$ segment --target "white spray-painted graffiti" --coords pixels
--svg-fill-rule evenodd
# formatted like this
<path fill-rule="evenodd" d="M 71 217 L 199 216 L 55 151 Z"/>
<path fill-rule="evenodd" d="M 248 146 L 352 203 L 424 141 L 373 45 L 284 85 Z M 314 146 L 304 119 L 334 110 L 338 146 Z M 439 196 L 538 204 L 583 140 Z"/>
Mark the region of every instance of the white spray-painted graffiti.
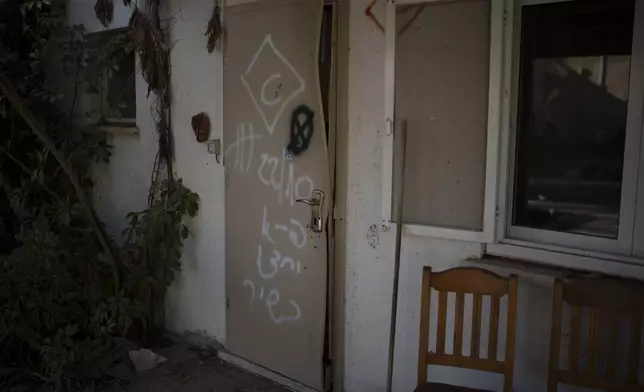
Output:
<path fill-rule="evenodd" d="M 268 294 L 265 300 L 264 299 L 264 287 L 260 287 L 260 291 L 256 297 L 256 291 L 255 284 L 250 280 L 246 279 L 243 283 L 244 286 L 251 288 L 251 295 L 250 306 L 252 307 L 256 299 L 260 300 L 264 300 L 267 309 L 270 317 L 277 324 L 281 324 L 285 322 L 296 321 L 300 319 L 301 315 L 301 311 L 298 303 L 290 299 L 289 302 L 295 313 L 288 315 L 283 314 L 277 315 L 275 313 L 274 306 L 280 302 L 280 293 L 275 289 L 270 289 Z"/>
<path fill-rule="evenodd" d="M 224 153 L 224 159 L 226 160 L 231 152 L 235 152 L 235 159 L 233 165 L 235 168 L 242 172 L 247 172 L 251 167 L 253 160 L 255 140 L 262 139 L 264 136 L 254 134 L 253 124 L 250 123 L 246 124 L 242 123 L 237 125 L 236 136 L 236 140 L 227 147 Z M 248 134 L 246 134 L 246 129 L 248 129 Z"/>
<path fill-rule="evenodd" d="M 281 89 L 281 83 L 275 91 L 275 98 L 270 99 L 266 97 L 266 91 L 271 81 L 281 79 L 281 73 L 274 73 L 268 77 L 262 86 L 261 93 L 261 102 L 267 106 L 273 106 L 277 104 L 282 100 L 279 94 Z"/>
<path fill-rule="evenodd" d="M 290 222 L 291 228 L 287 225 L 275 223 L 273 227 L 275 230 L 287 233 L 292 244 L 299 249 L 301 249 L 305 247 L 307 243 L 307 239 L 305 230 L 302 224 L 298 221 L 296 219 L 290 218 Z M 271 223 L 268 221 L 267 208 L 265 205 L 264 210 L 262 224 L 262 234 L 267 240 L 273 244 L 275 243 L 270 234 Z"/>
<path fill-rule="evenodd" d="M 285 162 L 286 151 L 283 150 L 280 158 L 264 153 L 260 155 L 260 163 L 258 171 L 258 175 L 259 179 L 264 185 L 272 187 L 278 193 L 278 202 L 281 206 L 283 198 L 286 198 L 292 207 L 297 199 L 310 197 L 311 193 L 314 188 L 313 181 L 306 175 L 299 176 L 294 181 L 294 164 L 290 162 Z M 288 173 L 285 184 L 284 180 L 285 165 L 288 167 Z M 274 177 L 279 167 L 279 178 Z M 270 174 L 267 178 L 267 173 L 270 169 Z M 264 169 L 265 165 L 269 168 Z"/>
<path fill-rule="evenodd" d="M 271 233 L 272 228 L 287 235 L 292 245 L 297 249 L 305 248 L 307 241 L 306 233 L 302 224 L 295 219 L 291 218 L 289 220 L 290 225 L 271 223 L 269 220 L 267 207 L 264 205 L 261 231 L 263 239 L 270 243 L 273 247 L 271 255 L 268 259 L 268 266 L 265 261 L 263 248 L 261 242 L 258 246 L 257 257 L 257 270 L 260 277 L 264 280 L 268 281 L 274 278 L 281 270 L 285 269 L 289 270 L 297 276 L 301 274 L 302 270 L 302 264 L 300 260 L 295 260 L 291 257 L 282 254 L 279 250 L 274 247 L 276 242 Z M 280 300 L 280 292 L 275 288 L 271 288 L 267 297 L 264 299 L 264 287 L 260 285 L 260 291 L 256 294 L 255 284 L 251 279 L 245 279 L 243 285 L 251 288 L 251 310 L 253 303 L 257 300 L 265 300 L 269 316 L 273 322 L 280 324 L 289 321 L 296 321 L 301 317 L 301 313 L 299 305 L 295 300 L 289 300 L 288 302 L 295 311 L 293 314 L 287 315 L 281 314 L 277 316 L 274 306 L 278 304 Z"/>
<path fill-rule="evenodd" d="M 303 255 L 302 250 L 306 249 L 308 238 L 304 225 L 294 217 L 270 216 L 269 206 L 264 205 L 261 221 L 261 235 L 256 257 L 257 278 L 243 278 L 242 286 L 250 292 L 250 312 L 257 308 L 258 301 L 265 306 L 268 316 L 276 325 L 300 320 L 302 313 L 299 303 L 292 299 L 282 299 L 276 278 L 288 273 L 294 278 L 300 277 L 306 264 L 293 255 Z M 252 59 L 244 74 L 240 75 L 241 81 L 250 96 L 266 127 L 270 138 L 276 130 L 276 126 L 283 113 L 294 99 L 306 89 L 306 83 L 293 66 L 276 47 L 271 36 L 267 35 Z M 258 156 L 257 175 L 259 182 L 275 192 L 278 206 L 294 206 L 297 199 L 310 197 L 314 189 L 314 182 L 307 174 L 296 175 L 296 164 L 286 159 L 286 151 L 282 150 L 279 157 L 262 151 Z M 235 152 L 233 167 L 241 173 L 248 173 L 253 166 L 253 162 L 256 140 L 262 139 L 262 135 L 254 133 L 253 123 L 244 123 L 237 126 L 237 138 L 225 151 L 226 156 Z M 258 62 L 278 64 L 278 72 L 268 71 L 257 65 Z"/>
<path fill-rule="evenodd" d="M 252 59 L 245 73 L 240 76 L 241 81 L 247 90 L 255 106 L 262 118 L 270 135 L 272 134 L 279 119 L 286 108 L 298 95 L 305 91 L 306 87 L 306 83 L 294 67 L 276 47 L 273 42 L 271 34 L 267 35 Z M 279 84 L 275 98 L 267 98 L 266 91 L 270 83 L 274 81 L 281 80 L 283 77 L 281 73 L 274 73 L 267 77 L 263 83 L 259 93 L 260 97 L 257 99 L 247 79 L 250 79 L 251 74 L 259 67 L 254 67 L 261 56 L 275 56 L 283 64 L 290 75 L 286 75 L 289 79 L 293 79 L 295 86 L 291 92 L 284 98 L 281 93 L 281 88 L 282 84 Z M 279 105 L 277 109 L 272 115 L 268 112 L 266 107 L 271 107 Z"/>
<path fill-rule="evenodd" d="M 269 263 L 272 269 L 268 272 L 263 269 L 264 261 L 262 251 L 262 247 L 261 243 L 258 247 L 257 265 L 260 276 L 264 279 L 271 279 L 278 273 L 279 269 L 284 268 L 288 265 L 292 271 L 299 275 L 301 272 L 301 264 L 299 260 L 295 261 L 290 257 L 282 255 L 277 249 L 273 249 L 272 253 L 272 257 L 269 258 Z"/>

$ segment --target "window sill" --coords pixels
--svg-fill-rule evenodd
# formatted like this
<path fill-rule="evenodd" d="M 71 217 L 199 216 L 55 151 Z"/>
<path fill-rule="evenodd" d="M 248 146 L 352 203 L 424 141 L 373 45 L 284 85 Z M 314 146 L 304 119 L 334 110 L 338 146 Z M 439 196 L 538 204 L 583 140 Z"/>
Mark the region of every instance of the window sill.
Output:
<path fill-rule="evenodd" d="M 112 135 L 125 136 L 137 136 L 140 134 L 138 128 L 136 124 L 128 123 L 109 123 L 105 124 L 97 124 L 92 127 L 95 130 L 105 132 Z"/>
<path fill-rule="evenodd" d="M 644 281 L 644 259 L 638 258 L 551 245 L 539 244 L 525 241 L 510 239 L 504 239 L 499 242 L 494 242 L 486 237 L 484 232 L 450 228 L 436 227 L 414 224 L 404 224 L 403 231 L 405 235 L 481 243 L 485 246 L 485 255 L 505 258 L 513 260 L 504 263 L 516 263 L 516 259 L 524 262 L 533 270 L 537 264 L 544 268 L 557 269 L 565 271 L 583 271 L 627 278 L 632 278 Z M 475 261 L 480 263 L 486 256 Z"/>
<path fill-rule="evenodd" d="M 581 254 L 566 253 L 561 251 L 556 251 L 530 246 L 532 244 L 523 244 L 493 243 L 486 245 L 485 254 L 490 255 L 521 260 L 529 263 L 531 262 L 538 263 L 560 268 L 599 273 L 614 276 L 628 278 L 634 278 L 640 280 L 644 280 L 644 260 L 629 257 L 625 257 L 613 255 Z"/>
<path fill-rule="evenodd" d="M 484 232 L 464 229 L 437 227 L 415 224 L 409 224 L 405 223 L 403 227 L 405 234 L 413 236 L 418 236 L 438 238 L 482 243 L 488 242 Z"/>

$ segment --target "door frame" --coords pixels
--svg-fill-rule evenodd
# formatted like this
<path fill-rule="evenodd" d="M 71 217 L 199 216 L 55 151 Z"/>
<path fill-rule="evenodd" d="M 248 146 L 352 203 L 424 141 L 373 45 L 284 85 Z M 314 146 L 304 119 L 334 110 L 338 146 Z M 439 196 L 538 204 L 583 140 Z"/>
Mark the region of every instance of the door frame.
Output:
<path fill-rule="evenodd" d="M 327 305 L 329 321 L 328 342 L 331 377 L 326 379 L 327 385 L 331 382 L 333 392 L 342 392 L 344 385 L 344 376 L 345 276 L 344 249 L 345 231 L 346 172 L 346 152 L 348 123 L 347 119 L 348 105 L 348 50 L 350 1 L 325 0 L 324 5 L 331 5 L 333 9 L 332 42 L 332 61 L 328 104 L 329 136 L 328 145 L 332 190 L 332 205 L 329 210 L 328 241 L 329 245 L 328 260 L 328 294 Z"/>
<path fill-rule="evenodd" d="M 350 1 L 338 0 L 325 0 L 325 4 L 334 3 L 334 29 L 333 50 L 334 60 L 332 69 L 333 73 L 329 106 L 330 140 L 333 140 L 333 157 L 334 167 L 332 182 L 334 189 L 333 206 L 330 217 L 333 229 L 330 243 L 333 247 L 329 252 L 329 265 L 330 269 L 329 292 L 331 296 L 330 307 L 331 327 L 330 334 L 332 377 L 333 392 L 342 392 L 344 388 L 344 380 L 345 346 L 344 342 L 345 328 L 345 297 L 346 288 L 345 284 L 346 266 L 345 262 L 346 220 L 348 137 L 349 124 L 348 115 L 349 91 L 349 44 L 350 22 Z"/>
<path fill-rule="evenodd" d="M 329 208 L 328 242 L 329 246 L 328 257 L 327 301 L 328 317 L 328 347 L 331 361 L 330 368 L 325 369 L 325 387 L 333 386 L 329 390 L 335 392 L 344 391 L 344 356 L 345 304 L 345 243 L 346 225 L 345 218 L 347 166 L 348 107 L 348 77 L 350 6 L 349 1 L 339 0 L 324 0 L 324 6 L 332 5 L 333 9 L 332 42 L 332 60 L 328 104 L 328 118 L 329 124 L 328 151 L 329 167 L 331 175 L 332 196 Z M 331 370 L 331 378 L 328 377 L 327 370 Z"/>

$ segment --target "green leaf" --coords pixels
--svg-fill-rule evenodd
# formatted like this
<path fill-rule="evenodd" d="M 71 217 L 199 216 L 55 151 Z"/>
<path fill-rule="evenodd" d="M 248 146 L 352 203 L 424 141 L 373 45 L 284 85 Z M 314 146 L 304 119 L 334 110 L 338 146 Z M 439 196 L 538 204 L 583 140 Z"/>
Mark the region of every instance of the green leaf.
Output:
<path fill-rule="evenodd" d="M 65 335 L 70 336 L 71 336 L 75 335 L 78 331 L 78 326 L 76 325 L 69 325 L 65 327 Z"/>
<path fill-rule="evenodd" d="M 100 92 L 97 86 L 93 84 L 89 84 L 85 91 L 86 91 L 87 94 L 97 94 Z"/>
<path fill-rule="evenodd" d="M 103 253 L 99 253 L 97 257 L 99 261 L 100 261 L 103 263 L 108 265 L 111 264 L 111 259 L 107 257 L 107 255 Z"/>
<path fill-rule="evenodd" d="M 184 240 L 188 238 L 189 234 L 189 230 L 187 226 L 183 225 L 182 224 L 181 232 L 181 236 Z"/>

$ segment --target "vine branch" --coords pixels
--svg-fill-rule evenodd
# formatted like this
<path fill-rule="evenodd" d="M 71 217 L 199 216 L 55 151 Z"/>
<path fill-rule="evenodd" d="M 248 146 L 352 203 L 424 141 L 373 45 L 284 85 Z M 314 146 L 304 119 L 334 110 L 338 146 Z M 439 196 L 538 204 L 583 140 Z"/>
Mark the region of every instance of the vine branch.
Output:
<path fill-rule="evenodd" d="M 24 120 L 43 144 L 53 155 L 70 181 L 77 194 L 79 200 L 83 206 L 89 219 L 96 237 L 102 247 L 105 254 L 111 266 L 113 277 L 115 284 L 115 290 L 117 293 L 119 286 L 119 276 L 117 263 L 115 258 L 104 234 L 99 225 L 88 199 L 81 185 L 75 175 L 69 163 L 56 147 L 54 142 L 44 130 L 32 111 L 22 103 L 20 97 L 9 80 L 4 73 L 0 69 L 0 90 L 7 98 L 14 109 Z"/>

